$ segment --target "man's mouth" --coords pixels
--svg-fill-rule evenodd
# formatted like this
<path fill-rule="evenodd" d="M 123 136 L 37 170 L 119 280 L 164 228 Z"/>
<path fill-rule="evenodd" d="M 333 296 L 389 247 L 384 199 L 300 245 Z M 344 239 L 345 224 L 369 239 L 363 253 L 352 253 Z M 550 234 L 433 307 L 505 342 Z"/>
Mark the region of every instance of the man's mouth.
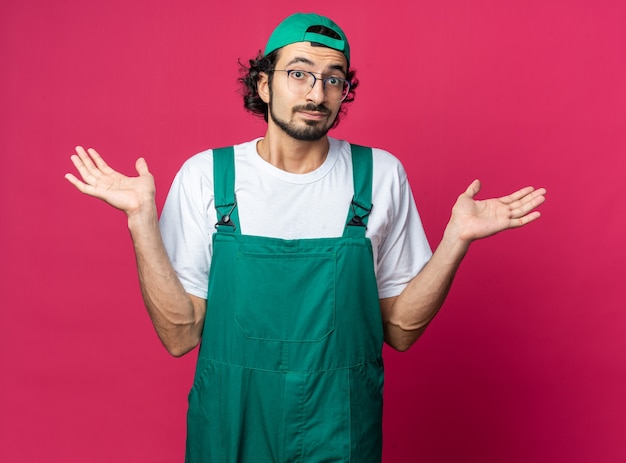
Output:
<path fill-rule="evenodd" d="M 330 110 L 322 105 L 318 106 L 312 105 L 307 105 L 305 106 L 299 106 L 294 108 L 294 112 L 299 112 L 312 115 L 313 116 L 326 116 L 330 114 Z"/>

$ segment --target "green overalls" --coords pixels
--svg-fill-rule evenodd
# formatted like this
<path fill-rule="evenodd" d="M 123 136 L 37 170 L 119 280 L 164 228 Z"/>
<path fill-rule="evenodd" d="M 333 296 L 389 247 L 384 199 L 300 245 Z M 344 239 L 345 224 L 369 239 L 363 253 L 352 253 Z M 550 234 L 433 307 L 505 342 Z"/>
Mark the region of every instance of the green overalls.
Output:
<path fill-rule="evenodd" d="M 232 148 L 214 150 L 215 201 L 218 218 L 217 231 L 214 236 L 207 309 L 194 384 L 189 395 L 188 428 L 186 461 L 190 463 L 343 462 L 381 462 L 382 447 L 383 331 L 370 241 L 365 235 L 368 214 L 371 209 L 372 173 L 371 149 L 352 145 L 355 196 L 349 208 L 343 237 L 289 240 L 244 235 L 240 229 L 234 190 L 234 153 Z"/>

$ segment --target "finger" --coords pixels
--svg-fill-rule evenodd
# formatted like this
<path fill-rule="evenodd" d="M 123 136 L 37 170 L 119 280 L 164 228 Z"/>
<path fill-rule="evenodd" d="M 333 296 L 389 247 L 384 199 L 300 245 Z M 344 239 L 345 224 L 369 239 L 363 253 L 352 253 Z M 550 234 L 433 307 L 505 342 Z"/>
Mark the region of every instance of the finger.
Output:
<path fill-rule="evenodd" d="M 65 176 L 66 179 L 81 192 L 85 194 L 93 195 L 93 187 L 90 186 L 79 180 L 77 177 L 70 173 L 67 173 Z"/>
<path fill-rule="evenodd" d="M 75 167 L 78 171 L 84 181 L 89 183 L 94 180 L 94 178 L 89 169 L 85 163 L 84 156 L 81 156 L 82 153 L 77 155 L 72 155 L 70 158 Z M 78 149 L 77 152 L 78 154 Z"/>
<path fill-rule="evenodd" d="M 531 213 L 515 219 L 512 219 L 509 224 L 509 228 L 518 228 L 528 224 L 536 220 L 541 217 L 541 213 L 538 211 L 532 211 Z"/>
<path fill-rule="evenodd" d="M 519 206 L 511 209 L 511 218 L 516 219 L 524 218 L 528 215 L 538 207 L 545 202 L 545 195 L 539 191 L 537 191 L 520 201 L 519 202 Z M 539 217 L 536 217 L 534 220 Z"/>
<path fill-rule="evenodd" d="M 523 198 L 534 191 L 536 190 L 531 186 L 527 186 L 509 195 L 499 198 L 499 200 L 506 204 L 511 204 Z"/>
<path fill-rule="evenodd" d="M 481 188 L 481 182 L 477 179 L 476 179 L 469 185 L 464 194 L 466 194 L 473 198 L 480 192 Z"/>
<path fill-rule="evenodd" d="M 545 201 L 546 190 L 542 188 L 541 189 L 535 190 L 526 195 L 517 201 L 511 204 L 510 206 L 512 210 L 516 210 L 520 215 L 524 215 L 531 210 L 537 207 Z"/>
<path fill-rule="evenodd" d="M 87 150 L 86 150 L 81 146 L 77 146 L 75 149 L 76 153 L 86 171 L 93 172 L 97 170 L 97 168 L 93 162 Z M 82 176 L 82 171 L 81 174 Z"/>
<path fill-rule="evenodd" d="M 102 178 L 116 173 L 103 159 L 95 149 L 91 148 L 86 150 L 81 146 L 76 146 L 76 153 L 78 154 L 72 156 L 72 160 L 79 171 L 84 181 L 90 185 L 94 185 Z"/>
<path fill-rule="evenodd" d="M 95 149 L 89 148 L 87 151 L 89 155 L 95 164 L 98 169 L 105 174 L 112 173 L 113 171 Z"/>
<path fill-rule="evenodd" d="M 138 158 L 135 164 L 135 166 L 137 173 L 141 176 L 145 175 L 150 174 L 147 164 L 147 163 L 143 157 L 139 157 L 141 158 Z"/>
<path fill-rule="evenodd" d="M 64 177 L 65 178 L 72 184 L 77 187 L 81 184 L 83 183 L 71 173 L 66 173 Z"/>
<path fill-rule="evenodd" d="M 508 204 L 512 211 L 525 207 L 527 204 L 535 202 L 539 198 L 543 198 L 533 207 L 535 207 L 542 203 L 545 199 L 546 190 L 542 188 L 536 190 L 532 187 L 526 187 L 504 198 L 499 198 L 504 204 Z M 524 212 L 528 212 L 528 208 L 527 210 Z"/>

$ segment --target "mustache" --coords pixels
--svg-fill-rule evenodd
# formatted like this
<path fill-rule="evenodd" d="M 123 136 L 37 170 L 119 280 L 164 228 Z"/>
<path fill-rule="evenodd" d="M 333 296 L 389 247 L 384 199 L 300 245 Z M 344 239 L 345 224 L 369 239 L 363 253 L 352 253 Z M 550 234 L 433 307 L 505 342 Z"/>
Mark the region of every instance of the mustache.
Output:
<path fill-rule="evenodd" d="M 322 113 L 327 115 L 331 113 L 331 112 L 327 107 L 322 104 L 320 105 L 316 105 L 312 103 L 309 103 L 309 104 L 297 106 L 293 108 L 293 112 L 304 111 L 313 112 L 317 112 Z"/>

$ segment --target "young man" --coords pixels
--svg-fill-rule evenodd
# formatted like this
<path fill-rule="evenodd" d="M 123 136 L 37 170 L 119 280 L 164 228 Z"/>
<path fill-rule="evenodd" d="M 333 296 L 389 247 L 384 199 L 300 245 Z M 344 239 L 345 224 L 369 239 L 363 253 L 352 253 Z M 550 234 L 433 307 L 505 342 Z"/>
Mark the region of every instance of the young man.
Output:
<path fill-rule="evenodd" d="M 475 180 L 458 199 L 440 245 L 431 255 L 404 171 L 397 159 L 383 150 L 358 147 L 326 136 L 336 123 L 344 102 L 354 97 L 349 44 L 343 31 L 330 19 L 312 14 L 296 14 L 285 19 L 273 32 L 262 55 L 250 62 L 249 74 L 241 79 L 247 89 L 245 99 L 247 108 L 266 117 L 266 136 L 228 149 L 208 150 L 189 159 L 175 178 L 158 226 L 153 179 L 143 158 L 137 161 L 138 178 L 125 177 L 108 167 L 96 151 L 79 148 L 72 159 L 83 180 L 69 174 L 65 177 L 82 192 L 102 199 L 127 213 L 144 300 L 162 342 L 172 355 L 183 355 L 201 343 L 194 385 L 189 398 L 187 461 L 307 461 L 344 461 L 375 462 L 381 459 L 383 366 L 381 356 L 383 340 L 398 350 L 406 350 L 417 340 L 442 305 L 458 267 L 472 241 L 534 221 L 540 214 L 533 210 L 544 201 L 545 189 L 526 188 L 500 199 L 474 201 L 481 185 Z"/>

